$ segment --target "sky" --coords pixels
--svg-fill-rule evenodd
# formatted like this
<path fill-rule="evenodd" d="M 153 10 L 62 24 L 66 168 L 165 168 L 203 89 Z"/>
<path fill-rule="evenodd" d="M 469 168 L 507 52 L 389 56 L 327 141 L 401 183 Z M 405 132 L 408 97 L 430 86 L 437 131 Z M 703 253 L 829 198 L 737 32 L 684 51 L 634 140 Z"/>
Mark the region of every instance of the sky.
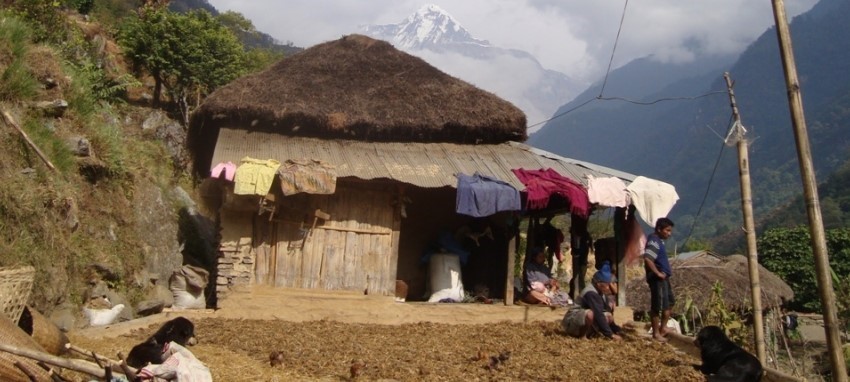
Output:
<path fill-rule="evenodd" d="M 290 42 L 297 46 L 306 47 L 359 32 L 362 25 L 391 24 L 399 23 L 425 4 L 435 4 L 450 14 L 476 38 L 487 40 L 494 46 L 524 50 L 535 56 L 545 68 L 559 71 L 581 81 L 594 82 L 603 76 L 609 64 L 615 41 L 617 45 L 612 64 L 613 69 L 637 58 L 652 56 L 657 60 L 683 62 L 693 60 L 697 53 L 719 54 L 740 52 L 774 23 L 771 1 L 761 0 L 430 0 L 207 0 L 221 12 L 236 11 L 249 18 L 257 29 L 284 43 Z M 789 19 L 811 8 L 817 0 L 784 0 Z M 624 21 L 619 41 L 617 35 L 621 17 Z"/>

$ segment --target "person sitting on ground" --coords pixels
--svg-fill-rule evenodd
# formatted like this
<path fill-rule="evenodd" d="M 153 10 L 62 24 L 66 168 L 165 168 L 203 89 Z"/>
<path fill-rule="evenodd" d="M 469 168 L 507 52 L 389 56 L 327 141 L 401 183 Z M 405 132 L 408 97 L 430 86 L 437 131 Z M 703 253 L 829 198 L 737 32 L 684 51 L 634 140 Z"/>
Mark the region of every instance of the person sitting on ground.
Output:
<path fill-rule="evenodd" d="M 558 280 L 552 277 L 551 270 L 546 264 L 546 253 L 542 248 L 536 247 L 530 250 L 525 262 L 523 271 L 524 283 L 524 290 L 522 301 L 531 304 L 542 304 L 550 306 L 566 306 L 572 303 L 566 293 L 560 290 Z"/>
<path fill-rule="evenodd" d="M 611 294 L 612 275 L 610 270 L 610 266 L 607 262 L 593 276 L 591 282 L 580 294 L 576 302 L 576 306 L 567 311 L 562 321 L 562 327 L 568 335 L 579 338 L 583 337 L 590 338 L 601 333 L 606 338 L 618 341 L 622 339 L 619 334 L 622 329 L 614 322 L 612 305 L 607 303 L 606 296 Z"/>

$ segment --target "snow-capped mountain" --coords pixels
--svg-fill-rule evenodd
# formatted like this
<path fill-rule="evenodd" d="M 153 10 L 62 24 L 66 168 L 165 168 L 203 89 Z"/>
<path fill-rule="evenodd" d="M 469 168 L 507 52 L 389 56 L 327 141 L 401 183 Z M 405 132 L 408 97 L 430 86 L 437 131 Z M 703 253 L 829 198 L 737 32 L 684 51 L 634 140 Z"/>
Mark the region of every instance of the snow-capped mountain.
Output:
<path fill-rule="evenodd" d="M 546 120 L 562 105 L 569 101 L 585 87 L 561 72 L 545 69 L 529 52 L 492 46 L 487 40 L 477 39 L 449 14 L 436 5 L 426 5 L 398 24 L 362 26 L 363 33 L 372 37 L 388 41 L 398 48 L 423 59 L 445 72 L 496 94 L 513 103 L 526 113 L 529 125 Z"/>
<path fill-rule="evenodd" d="M 476 39 L 451 16 L 436 5 L 425 5 L 415 13 L 399 24 L 368 26 L 364 27 L 366 34 L 393 42 L 397 48 L 405 50 L 412 50 L 438 48 L 442 45 L 449 44 L 473 44 L 483 46 L 489 46 L 489 41 Z"/>

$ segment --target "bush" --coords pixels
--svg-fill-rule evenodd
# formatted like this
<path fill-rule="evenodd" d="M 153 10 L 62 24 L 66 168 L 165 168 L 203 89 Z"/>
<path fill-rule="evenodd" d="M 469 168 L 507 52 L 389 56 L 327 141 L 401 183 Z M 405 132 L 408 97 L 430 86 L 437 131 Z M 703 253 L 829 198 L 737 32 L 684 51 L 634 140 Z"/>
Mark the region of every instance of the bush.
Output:
<path fill-rule="evenodd" d="M 19 19 L 5 12 L 0 12 L 0 101 L 21 100 L 31 99 L 37 94 L 38 82 L 27 68 L 24 58 L 28 47 L 31 32 L 27 25 Z"/>

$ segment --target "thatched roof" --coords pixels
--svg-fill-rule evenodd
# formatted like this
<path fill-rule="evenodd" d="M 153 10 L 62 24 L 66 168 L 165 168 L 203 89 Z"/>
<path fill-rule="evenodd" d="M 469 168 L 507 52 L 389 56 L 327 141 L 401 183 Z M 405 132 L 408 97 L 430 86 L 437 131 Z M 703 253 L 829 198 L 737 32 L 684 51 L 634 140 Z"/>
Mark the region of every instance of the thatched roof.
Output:
<path fill-rule="evenodd" d="M 219 126 L 225 126 L 294 136 L 373 141 L 412 142 L 446 142 L 466 144 L 524 141 L 527 137 L 525 115 L 520 109 L 495 95 L 444 73 L 420 59 L 398 50 L 388 43 L 360 35 L 350 35 L 337 40 L 317 45 L 282 60 L 265 71 L 245 76 L 213 92 L 193 114 L 188 135 L 189 148 L 197 155 L 209 157 L 215 142 Z"/>
<path fill-rule="evenodd" d="M 708 308 L 714 284 L 719 281 L 722 286 L 724 302 L 727 309 L 734 310 L 748 309 L 751 305 L 751 294 L 747 258 L 742 255 L 719 256 L 711 252 L 706 251 L 684 259 L 676 258 L 671 260 L 673 275 L 671 281 L 677 301 L 677 308 L 681 308 L 689 296 L 704 314 Z M 781 305 L 785 301 L 793 299 L 794 294 L 790 286 L 774 273 L 759 265 L 759 273 L 762 307 L 765 309 Z M 645 311 L 649 309 L 649 288 L 644 278 L 629 280 L 627 287 L 627 304 L 637 311 Z"/>

